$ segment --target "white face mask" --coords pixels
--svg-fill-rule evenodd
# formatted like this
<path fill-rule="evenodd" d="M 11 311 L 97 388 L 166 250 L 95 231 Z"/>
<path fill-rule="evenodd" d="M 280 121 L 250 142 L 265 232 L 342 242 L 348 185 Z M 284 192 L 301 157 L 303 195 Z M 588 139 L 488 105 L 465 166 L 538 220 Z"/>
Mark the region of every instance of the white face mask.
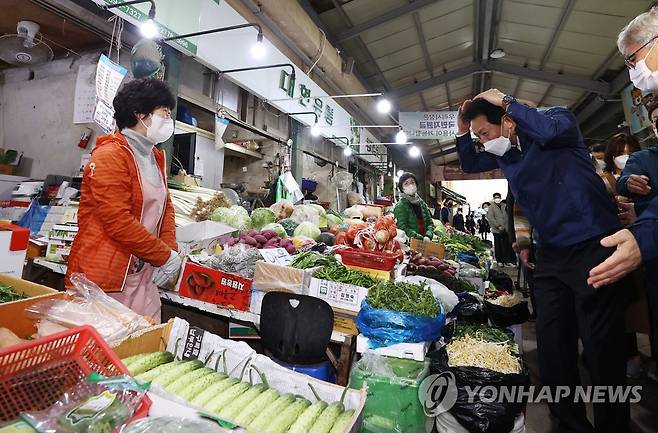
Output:
<path fill-rule="evenodd" d="M 495 198 L 494 201 L 494 203 L 499 204 L 500 204 L 502 200 L 499 198 Z"/>
<path fill-rule="evenodd" d="M 508 151 L 511 149 L 512 145 L 509 137 L 503 137 L 503 128 L 504 122 L 501 122 L 501 135 L 497 138 L 487 141 L 483 145 L 486 151 L 500 157 L 504 155 Z"/>
<path fill-rule="evenodd" d="M 655 41 L 645 57 L 635 63 L 635 67 L 629 70 L 629 76 L 635 87 L 643 91 L 658 91 L 658 71 L 651 71 L 646 64 L 646 59 L 653 49 L 657 41 Z"/>
<path fill-rule="evenodd" d="M 403 187 L 403 192 L 408 195 L 411 196 L 415 196 L 417 192 L 417 186 L 415 185 L 408 185 Z"/>
<path fill-rule="evenodd" d="M 629 158 L 629 155 L 622 155 L 615 157 L 614 160 L 615 165 L 619 170 L 623 170 Z"/>
<path fill-rule="evenodd" d="M 150 114 L 152 121 L 150 126 L 147 126 L 141 118 L 140 121 L 147 130 L 146 137 L 156 144 L 161 143 L 169 139 L 174 132 L 174 122 L 172 118 L 165 118 L 158 115 Z"/>

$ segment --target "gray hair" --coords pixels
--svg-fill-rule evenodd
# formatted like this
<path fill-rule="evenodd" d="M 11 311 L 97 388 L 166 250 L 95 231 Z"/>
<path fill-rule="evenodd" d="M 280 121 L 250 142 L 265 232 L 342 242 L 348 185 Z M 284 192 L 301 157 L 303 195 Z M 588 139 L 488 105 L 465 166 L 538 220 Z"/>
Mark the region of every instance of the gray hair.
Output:
<path fill-rule="evenodd" d="M 656 36 L 658 36 L 658 7 L 653 7 L 652 9 L 637 16 L 627 25 L 620 32 L 617 39 L 617 47 L 622 55 L 627 56 L 628 54 L 627 49 L 629 45 L 643 45 Z"/>

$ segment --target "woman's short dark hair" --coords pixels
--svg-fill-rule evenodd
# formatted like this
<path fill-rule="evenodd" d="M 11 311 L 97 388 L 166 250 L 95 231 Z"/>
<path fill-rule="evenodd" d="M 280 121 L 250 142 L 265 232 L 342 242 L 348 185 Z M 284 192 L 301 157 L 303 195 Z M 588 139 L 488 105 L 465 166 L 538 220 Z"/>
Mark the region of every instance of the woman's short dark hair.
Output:
<path fill-rule="evenodd" d="M 403 187 L 404 182 L 410 178 L 412 178 L 418 186 L 418 182 L 416 176 L 412 173 L 408 172 L 404 172 L 400 177 L 398 183 L 398 188 L 400 192 L 403 192 L 402 185 Z"/>
<path fill-rule="evenodd" d="M 631 154 L 642 149 L 637 138 L 631 134 L 619 133 L 611 137 L 606 144 L 605 156 L 604 157 L 605 165 L 604 172 L 614 173 L 615 168 L 614 157 L 624 154 L 624 149 L 627 145 Z"/>
<path fill-rule="evenodd" d="M 466 110 L 461 114 L 466 121 L 471 121 L 480 115 L 484 115 L 489 123 L 497 125 L 500 125 L 502 121 L 502 117 L 505 115 L 505 111 L 500 107 L 492 104 L 484 99 L 475 99 L 470 104 Z"/>
<path fill-rule="evenodd" d="M 606 145 L 602 143 L 600 143 L 593 145 L 591 148 L 591 152 L 594 153 L 604 153 L 606 150 Z"/>
<path fill-rule="evenodd" d="M 125 84 L 118 92 L 113 101 L 113 105 L 115 112 L 114 116 L 119 130 L 136 125 L 138 120 L 135 114 L 148 114 L 158 107 L 166 107 L 170 109 L 174 108 L 176 104 L 176 100 L 174 95 L 164 81 L 153 78 L 145 78 L 131 81 Z"/>

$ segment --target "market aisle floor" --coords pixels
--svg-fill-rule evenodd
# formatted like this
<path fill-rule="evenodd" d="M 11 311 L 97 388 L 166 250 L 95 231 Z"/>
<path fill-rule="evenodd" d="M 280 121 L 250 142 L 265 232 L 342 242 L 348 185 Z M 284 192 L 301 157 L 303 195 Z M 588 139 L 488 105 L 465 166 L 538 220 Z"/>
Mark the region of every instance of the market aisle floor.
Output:
<path fill-rule="evenodd" d="M 629 385 L 642 385 L 642 402 L 631 406 L 632 431 L 638 433 L 658 432 L 658 383 L 644 377 L 639 380 L 629 380 Z M 555 425 L 546 404 L 531 404 L 527 406 L 526 421 L 527 433 L 553 433 Z M 537 348 L 534 322 L 527 322 L 523 328 L 523 339 L 524 351 L 528 365 L 532 384 L 536 385 L 540 384 L 537 354 Z M 644 361 L 647 361 L 650 349 L 647 335 L 638 334 L 638 346 Z M 581 373 L 585 384 L 588 384 L 587 374 L 581 363 Z M 588 409 L 588 415 L 592 420 L 591 405 Z"/>

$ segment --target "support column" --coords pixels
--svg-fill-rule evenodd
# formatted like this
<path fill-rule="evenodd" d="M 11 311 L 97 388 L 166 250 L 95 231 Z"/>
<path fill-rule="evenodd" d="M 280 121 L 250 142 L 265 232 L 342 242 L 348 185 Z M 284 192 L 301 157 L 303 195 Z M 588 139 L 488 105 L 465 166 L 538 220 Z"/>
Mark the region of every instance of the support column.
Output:
<path fill-rule="evenodd" d="M 291 166 L 290 168 L 293 175 L 301 187 L 303 173 L 303 160 L 302 162 L 303 154 L 302 152 L 304 135 L 304 129 L 299 122 L 291 118 L 290 117 L 289 124 L 290 138 L 292 139 L 291 154 Z"/>
<path fill-rule="evenodd" d="M 176 105 L 172 110 L 172 116 L 175 120 L 177 109 L 178 92 L 180 77 L 180 71 L 182 58 L 182 54 L 175 49 L 163 43 L 163 49 L 165 69 L 165 81 L 169 86 L 175 97 L 176 101 Z M 173 152 L 174 135 L 160 145 L 160 147 L 165 153 L 167 158 L 166 162 L 167 172 L 169 176 Z"/>

